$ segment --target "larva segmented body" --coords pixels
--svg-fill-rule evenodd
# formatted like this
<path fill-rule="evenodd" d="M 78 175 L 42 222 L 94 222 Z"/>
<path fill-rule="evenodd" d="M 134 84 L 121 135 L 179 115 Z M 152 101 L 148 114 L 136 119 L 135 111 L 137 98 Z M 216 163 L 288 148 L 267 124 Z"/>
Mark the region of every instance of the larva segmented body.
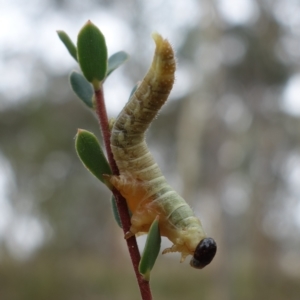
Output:
<path fill-rule="evenodd" d="M 194 213 L 182 197 L 181 197 L 169 186 L 148 149 L 145 140 L 145 132 L 168 97 L 174 83 L 176 64 L 173 50 L 168 41 L 156 33 L 152 35 L 156 45 L 156 49 L 152 64 L 147 74 L 115 121 L 111 133 L 111 146 L 114 157 L 120 172 L 120 176 L 113 176 L 109 179 L 125 198 L 132 213 L 130 235 L 147 232 L 154 219 L 159 215 L 159 224 L 161 235 L 168 237 L 173 243 L 173 247 L 165 249 L 162 253 L 175 252 L 181 252 L 181 262 L 188 255 L 194 255 L 190 265 L 197 268 L 202 268 L 212 260 L 216 251 L 216 243 L 211 239 L 206 237 L 199 219 L 195 217 Z"/>

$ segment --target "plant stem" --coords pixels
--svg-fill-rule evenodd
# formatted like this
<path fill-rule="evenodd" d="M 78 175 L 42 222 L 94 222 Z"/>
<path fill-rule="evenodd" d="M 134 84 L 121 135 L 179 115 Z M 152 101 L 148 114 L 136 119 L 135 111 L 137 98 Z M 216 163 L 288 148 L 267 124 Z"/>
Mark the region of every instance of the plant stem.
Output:
<path fill-rule="evenodd" d="M 104 98 L 102 85 L 99 89 L 95 91 L 96 105 L 96 110 L 99 121 L 102 134 L 107 154 L 108 160 L 112 170 L 113 175 L 119 175 L 119 171 L 113 156 L 110 145 L 110 133 L 108 120 L 106 108 Z M 138 269 L 140 259 L 140 255 L 135 236 L 126 239 L 128 249 L 136 276 L 140 290 L 141 295 L 143 300 L 151 300 L 152 298 L 149 282 L 144 280 Z M 113 193 L 116 200 L 118 211 L 122 225 L 124 235 L 129 231 L 131 224 L 127 206 L 126 201 L 119 192 L 115 189 L 113 189 Z"/>

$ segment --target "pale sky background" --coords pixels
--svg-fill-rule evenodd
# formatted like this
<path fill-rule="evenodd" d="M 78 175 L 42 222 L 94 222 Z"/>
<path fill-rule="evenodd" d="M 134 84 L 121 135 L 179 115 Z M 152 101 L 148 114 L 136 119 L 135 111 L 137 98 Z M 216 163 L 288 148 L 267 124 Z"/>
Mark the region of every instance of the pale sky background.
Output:
<path fill-rule="evenodd" d="M 61 75 L 78 68 L 76 63 L 69 55 L 57 36 L 56 30 L 65 30 L 76 43 L 76 35 L 85 22 L 89 19 L 99 27 L 105 35 L 110 55 L 119 50 L 124 50 L 130 54 L 134 46 L 134 42 L 131 30 L 122 19 L 117 16 L 105 11 L 86 9 L 84 1 L 76 1 L 76 8 L 82 2 L 82 8 L 79 12 L 71 11 L 67 16 L 65 12 L 54 11 L 49 5 L 48 1 L 36 0 L 0 0 L 0 72 L 1 76 L 0 85 L 0 111 L 8 106 L 15 105 L 33 94 L 38 95 L 44 91 L 47 83 L 47 75 L 41 71 L 39 73 L 33 72 L 41 61 L 48 70 L 54 74 Z M 8 202 L 7 186 L 14 184 L 13 173 L 10 166 L 0 154 L 0 239 L 6 239 L 8 246 L 16 258 L 26 258 L 44 242 L 44 230 L 50 230 L 47 224 L 30 215 L 17 216 Z M 199 18 L 196 0 L 173 1 L 169 0 L 144 1 L 145 10 L 149 19 L 149 24 L 156 24 L 150 31 L 157 31 L 170 40 L 176 49 L 181 43 L 179 31 L 184 27 L 194 25 Z M 218 0 L 218 6 L 225 20 L 232 24 L 252 24 L 257 18 L 258 9 L 252 0 Z M 109 113 L 116 114 L 120 109 L 120 99 L 127 101 L 124 95 L 129 95 L 132 87 L 123 78 L 120 72 L 115 72 L 107 82 L 105 86 L 106 99 L 110 99 L 108 107 Z M 275 1 L 274 12 L 279 21 L 285 26 L 299 31 L 295 33 L 300 35 L 300 1 Z M 282 91 L 282 109 L 287 113 L 300 118 L 300 73 L 295 73 Z M 300 197 L 299 181 L 300 175 L 300 157 L 296 154 L 286 166 L 290 188 Z M 189 74 L 179 65 L 177 80 L 182 84 L 174 86 L 176 95 L 184 94 L 189 87 Z M 290 212 L 297 218 L 300 214 L 300 203 L 297 210 Z M 165 9 L 160 14 L 156 13 L 158 7 Z M 166 15 L 177 22 L 170 22 L 166 19 Z M 290 51 L 299 51 L 299 47 L 292 47 Z M 155 48 L 152 42 L 151 47 L 151 51 Z M 113 88 L 118 84 L 118 89 Z"/>

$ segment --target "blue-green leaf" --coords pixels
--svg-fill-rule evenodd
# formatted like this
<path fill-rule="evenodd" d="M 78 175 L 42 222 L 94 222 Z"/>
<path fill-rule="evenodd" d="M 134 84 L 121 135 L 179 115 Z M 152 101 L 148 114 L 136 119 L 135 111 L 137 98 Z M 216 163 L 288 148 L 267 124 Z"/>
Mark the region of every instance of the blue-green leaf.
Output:
<path fill-rule="evenodd" d="M 99 85 L 101 81 L 105 78 L 107 70 L 107 49 L 105 39 L 102 33 L 92 22 L 88 21 L 78 34 L 77 47 L 77 53 L 79 64 L 84 75 L 87 80 L 93 84 L 95 90 L 99 89 Z"/>
<path fill-rule="evenodd" d="M 148 281 L 150 280 L 150 273 L 154 265 L 160 250 L 161 244 L 161 239 L 159 227 L 159 219 L 157 216 L 156 218 L 153 222 L 149 230 L 147 238 L 145 247 L 139 264 L 139 271 L 143 276 L 144 279 Z"/>
<path fill-rule="evenodd" d="M 97 139 L 95 135 L 88 131 L 82 129 L 78 129 L 75 142 L 75 147 L 78 155 L 81 160 L 86 168 L 95 176 L 104 183 L 110 188 L 111 188 L 109 184 L 105 178 L 104 178 L 103 174 L 112 174 L 110 167 L 105 156 Z"/>
<path fill-rule="evenodd" d="M 116 69 L 121 65 L 127 60 L 128 60 L 129 56 L 126 52 L 122 51 L 120 51 L 116 53 L 109 57 L 108 61 L 108 65 L 106 77 L 107 77 Z"/>
<path fill-rule="evenodd" d="M 115 197 L 112 194 L 111 201 L 113 214 L 116 221 L 120 228 L 122 228 L 122 226 L 120 218 L 118 211 L 118 210 Z M 128 211 L 131 218 L 132 214 L 130 210 L 128 208 Z"/>
<path fill-rule="evenodd" d="M 118 210 L 115 197 L 112 194 L 111 201 L 112 209 L 114 217 L 116 221 L 120 228 L 122 228 L 122 226 L 120 218 L 118 211 Z"/>
<path fill-rule="evenodd" d="M 130 93 L 130 95 L 128 101 L 129 101 L 131 97 L 134 93 L 138 87 L 140 83 L 139 81 L 133 88 Z"/>
<path fill-rule="evenodd" d="M 73 71 L 70 76 L 70 83 L 72 88 L 75 93 L 89 108 L 93 108 L 93 97 L 94 91 L 92 85 L 86 80 L 84 76 L 77 72 Z"/>
<path fill-rule="evenodd" d="M 63 31 L 57 31 L 57 33 L 60 39 L 63 43 L 69 52 L 72 57 L 77 61 L 77 51 L 76 47 L 72 41 L 67 34 Z"/>

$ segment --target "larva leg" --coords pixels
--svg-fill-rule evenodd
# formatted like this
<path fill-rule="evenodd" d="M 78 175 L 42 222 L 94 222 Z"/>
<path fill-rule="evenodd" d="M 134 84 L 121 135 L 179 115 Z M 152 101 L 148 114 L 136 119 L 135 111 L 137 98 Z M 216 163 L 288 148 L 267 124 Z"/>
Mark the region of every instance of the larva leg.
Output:
<path fill-rule="evenodd" d="M 109 130 L 112 131 L 114 125 L 116 120 L 114 119 L 116 118 L 110 118 L 109 121 Z"/>
<path fill-rule="evenodd" d="M 117 176 L 109 176 L 109 181 L 122 195 L 126 200 L 127 204 L 129 208 L 132 213 L 131 222 L 131 226 L 130 231 L 126 233 L 125 238 L 128 238 L 139 233 L 148 232 L 149 228 L 157 214 L 150 199 L 147 198 L 147 185 L 142 181 L 132 178 L 132 176 L 127 176 L 124 174 Z"/>
<path fill-rule="evenodd" d="M 180 262 L 183 262 L 188 255 L 189 255 L 188 253 L 184 253 L 179 250 L 181 249 L 178 249 L 178 245 L 174 245 L 176 244 L 173 245 L 169 248 L 164 249 L 162 253 L 163 254 L 175 252 L 181 252 L 181 258 Z"/>
<path fill-rule="evenodd" d="M 125 234 L 124 238 L 127 239 L 131 237 L 136 235 L 138 236 L 146 233 L 147 231 L 148 233 L 149 225 L 150 224 L 145 224 L 145 218 L 137 218 L 136 214 L 134 214 L 131 219 L 131 224 L 132 224 L 129 231 Z"/>
<path fill-rule="evenodd" d="M 144 205 L 146 206 L 141 207 L 136 211 L 133 214 L 131 218 L 131 222 L 130 233 L 133 235 L 140 235 L 145 233 L 149 231 L 149 229 L 157 214 L 150 207 L 149 209 L 149 205 Z"/>
<path fill-rule="evenodd" d="M 146 195 L 147 191 L 142 181 L 135 179 L 131 176 L 123 173 L 124 174 L 122 174 L 118 176 L 113 175 L 108 178 L 110 182 L 122 195 L 125 198 L 130 209 L 133 213 L 136 209 L 137 205 Z"/>
<path fill-rule="evenodd" d="M 131 222 L 131 226 L 129 231 L 125 234 L 124 238 L 127 239 L 135 235 L 141 235 L 147 233 L 154 219 L 152 213 L 149 214 L 149 211 L 144 211 L 143 213 L 140 209 L 140 211 L 136 212 L 132 215 Z"/>

